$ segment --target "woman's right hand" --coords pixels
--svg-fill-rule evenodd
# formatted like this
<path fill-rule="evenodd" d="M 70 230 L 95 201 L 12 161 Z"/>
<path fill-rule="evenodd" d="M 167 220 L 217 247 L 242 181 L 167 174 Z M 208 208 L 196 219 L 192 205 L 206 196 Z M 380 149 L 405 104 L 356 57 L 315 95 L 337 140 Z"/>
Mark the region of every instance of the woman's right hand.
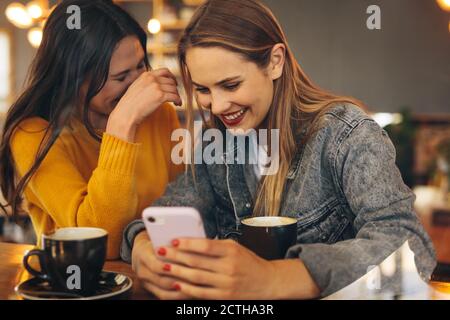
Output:
<path fill-rule="evenodd" d="M 172 102 L 176 105 L 181 106 L 182 102 L 177 87 L 177 82 L 175 77 L 168 69 L 164 68 L 143 73 L 133 82 L 110 115 L 108 121 L 106 132 L 117 137 L 133 143 L 136 129 L 141 122 L 163 104 L 167 102 Z"/>
<path fill-rule="evenodd" d="M 167 271 L 163 270 L 166 264 L 156 257 L 150 240 L 146 232 L 144 231 L 136 235 L 134 242 L 132 253 L 132 267 L 138 278 L 146 290 L 154 294 L 158 299 L 169 300 L 189 299 L 189 297 L 176 290 L 174 287 L 177 279 L 173 278 L 167 276 Z"/>

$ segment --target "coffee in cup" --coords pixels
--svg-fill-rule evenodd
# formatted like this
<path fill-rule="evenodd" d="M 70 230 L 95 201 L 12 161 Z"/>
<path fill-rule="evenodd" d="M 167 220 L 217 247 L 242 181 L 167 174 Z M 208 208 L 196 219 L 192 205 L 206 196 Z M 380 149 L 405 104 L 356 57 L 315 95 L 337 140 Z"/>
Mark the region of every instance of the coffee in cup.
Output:
<path fill-rule="evenodd" d="M 297 237 L 297 221 L 295 218 L 274 216 L 264 216 L 260 217 L 254 217 L 245 219 L 241 221 L 239 243 L 251 250 L 264 259 L 270 260 L 283 259 L 285 256 L 288 249 L 296 243 Z"/>
<path fill-rule="evenodd" d="M 87 295 L 93 292 L 96 288 L 106 258 L 107 248 L 107 231 L 97 228 L 61 228 L 52 234 L 42 235 L 42 250 L 36 249 L 30 251 L 26 253 L 23 259 L 24 266 L 29 273 L 48 282 L 54 290 L 82 295 Z M 29 258 L 33 256 L 37 256 L 39 261 L 41 271 L 35 270 L 29 263 Z"/>

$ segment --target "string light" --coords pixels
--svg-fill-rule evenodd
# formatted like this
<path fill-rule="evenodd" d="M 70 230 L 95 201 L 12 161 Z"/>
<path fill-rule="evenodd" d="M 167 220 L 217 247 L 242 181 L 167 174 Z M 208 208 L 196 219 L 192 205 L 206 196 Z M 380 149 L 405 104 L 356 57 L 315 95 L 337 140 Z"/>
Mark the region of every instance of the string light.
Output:
<path fill-rule="evenodd" d="M 38 27 L 34 27 L 36 28 L 31 28 L 28 33 L 28 39 L 30 43 L 34 48 L 38 48 L 40 45 L 42 40 L 43 34 L 42 29 Z"/>
<path fill-rule="evenodd" d="M 159 20 L 155 19 L 151 19 L 148 23 L 148 29 L 150 33 L 155 34 L 159 33 L 161 29 L 161 24 Z"/>
<path fill-rule="evenodd" d="M 33 23 L 33 19 L 32 18 L 28 13 L 25 6 L 23 4 L 19 3 L 10 3 L 12 4 L 8 5 L 5 12 L 7 17 L 9 21 L 19 28 L 26 28 L 30 27 Z"/>
<path fill-rule="evenodd" d="M 36 1 L 32 1 L 27 4 L 26 8 L 29 15 L 31 17 L 34 19 L 38 19 L 42 17 L 44 12 L 40 5 Z"/>
<path fill-rule="evenodd" d="M 29 2 L 25 5 L 21 3 L 15 2 L 12 3 L 7 6 L 5 13 L 9 21 L 14 25 L 19 28 L 31 28 L 28 32 L 27 37 L 31 45 L 35 48 L 39 47 L 42 40 L 43 27 L 48 16 L 51 12 L 45 2 L 33 0 Z"/>
<path fill-rule="evenodd" d="M 444 10 L 450 12 L 450 0 L 437 0 L 438 5 Z"/>

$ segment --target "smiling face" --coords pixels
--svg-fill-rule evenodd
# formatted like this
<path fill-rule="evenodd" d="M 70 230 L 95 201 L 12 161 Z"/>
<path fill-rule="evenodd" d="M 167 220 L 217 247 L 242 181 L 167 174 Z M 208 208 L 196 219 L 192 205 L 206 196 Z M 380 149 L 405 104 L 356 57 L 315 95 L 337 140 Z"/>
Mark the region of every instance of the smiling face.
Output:
<path fill-rule="evenodd" d="M 108 78 L 104 86 L 98 94 L 89 103 L 90 119 L 93 126 L 97 128 L 102 128 L 106 127 L 106 123 L 110 113 L 111 113 L 128 88 L 146 69 L 144 58 L 145 53 L 137 37 L 129 36 L 120 41 L 112 55 Z"/>
<path fill-rule="evenodd" d="M 275 46 L 273 50 L 274 57 L 266 68 L 262 69 L 257 64 L 247 61 L 241 55 L 219 47 L 204 48 L 198 47 L 189 48 L 186 54 L 186 63 L 191 76 L 197 102 L 201 106 L 208 109 L 223 122 L 228 129 L 240 129 L 246 131 L 250 129 L 256 129 L 262 126 L 272 104 L 274 88 L 274 82 L 281 74 Z"/>

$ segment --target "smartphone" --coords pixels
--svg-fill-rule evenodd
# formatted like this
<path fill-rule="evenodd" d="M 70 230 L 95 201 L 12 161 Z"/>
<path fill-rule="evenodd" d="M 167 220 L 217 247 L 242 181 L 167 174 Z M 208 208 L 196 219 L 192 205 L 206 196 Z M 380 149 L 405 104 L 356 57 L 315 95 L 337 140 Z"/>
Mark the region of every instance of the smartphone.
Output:
<path fill-rule="evenodd" d="M 142 217 L 148 234 L 155 249 L 171 245 L 172 240 L 183 238 L 206 238 L 203 222 L 199 213 L 195 208 L 185 207 L 149 207 L 143 211 Z"/>

